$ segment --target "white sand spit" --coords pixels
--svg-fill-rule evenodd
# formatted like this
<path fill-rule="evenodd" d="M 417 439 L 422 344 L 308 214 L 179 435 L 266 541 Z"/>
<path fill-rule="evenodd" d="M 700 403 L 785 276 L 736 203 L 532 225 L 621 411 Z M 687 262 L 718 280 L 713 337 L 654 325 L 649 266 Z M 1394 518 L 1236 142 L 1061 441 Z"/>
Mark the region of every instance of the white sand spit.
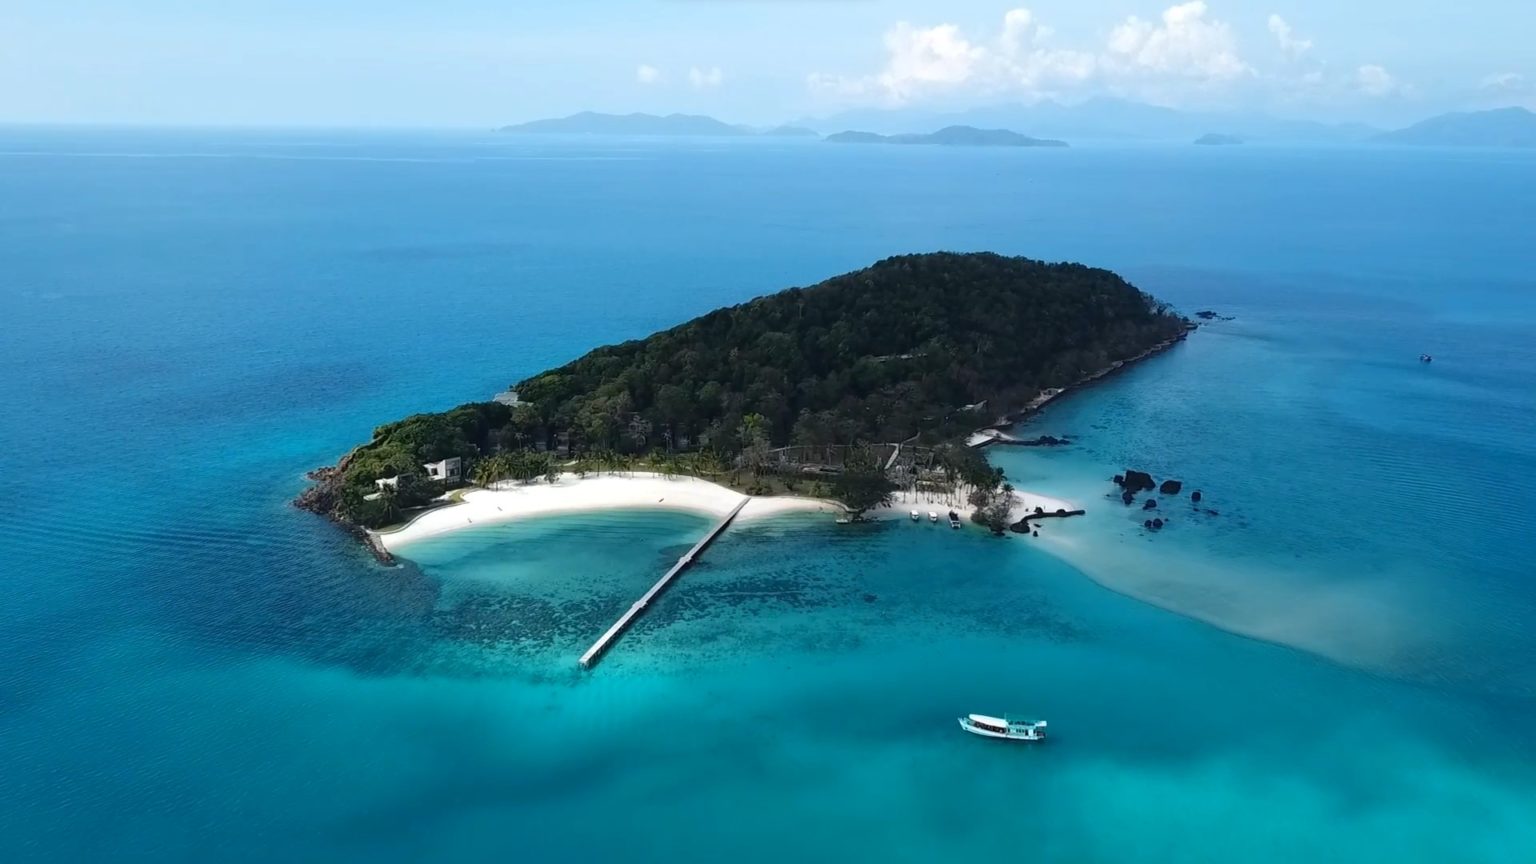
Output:
<path fill-rule="evenodd" d="M 429 511 L 402 528 L 378 535 L 386 548 L 393 551 L 420 539 L 479 525 L 494 524 L 535 516 L 636 508 L 672 509 L 719 517 L 726 515 L 745 496 L 723 486 L 696 478 L 636 472 L 622 475 L 590 475 L 584 478 L 564 473 L 557 483 L 538 482 L 526 485 L 507 483 L 466 493 L 461 503 Z M 753 498 L 737 517 L 740 522 L 793 512 L 841 512 L 835 503 L 810 498 L 777 496 Z"/>

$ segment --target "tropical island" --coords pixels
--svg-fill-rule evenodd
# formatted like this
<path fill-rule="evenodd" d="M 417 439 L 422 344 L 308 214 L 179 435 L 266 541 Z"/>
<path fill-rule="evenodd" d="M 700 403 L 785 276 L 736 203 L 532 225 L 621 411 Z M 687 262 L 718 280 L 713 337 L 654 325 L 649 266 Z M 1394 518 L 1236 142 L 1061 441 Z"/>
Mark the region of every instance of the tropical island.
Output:
<path fill-rule="evenodd" d="M 333 467 L 318 469 L 297 504 L 360 531 L 399 524 L 417 510 L 457 499 L 465 489 L 554 487 L 602 474 L 684 475 L 753 496 L 781 496 L 813 509 L 834 498 L 852 519 L 889 505 L 896 490 L 923 490 L 971 508 L 973 519 L 1002 534 L 1026 503 L 1034 510 L 1065 511 L 1049 499 L 1023 500 L 965 439 L 977 429 L 1002 426 L 1074 385 L 1097 378 L 1182 339 L 1194 325 L 1110 271 L 1069 263 L 1050 263 L 987 253 L 936 253 L 889 258 L 865 269 L 714 311 L 646 338 L 604 347 L 516 383 L 497 399 L 386 423 Z M 531 494 L 494 504 L 496 511 L 558 507 Z M 697 495 L 699 508 L 714 506 L 705 488 L 676 486 L 676 495 Z M 661 486 L 630 495 L 638 506 Z M 605 495 L 625 496 L 611 482 Z"/>
<path fill-rule="evenodd" d="M 943 128 L 935 132 L 926 134 L 905 134 L 883 135 L 869 132 L 847 131 L 827 136 L 824 140 L 832 143 L 855 144 L 884 144 L 995 147 L 1068 147 L 1065 141 L 1035 138 L 1005 129 L 981 129 L 968 126 L 957 125 Z"/>

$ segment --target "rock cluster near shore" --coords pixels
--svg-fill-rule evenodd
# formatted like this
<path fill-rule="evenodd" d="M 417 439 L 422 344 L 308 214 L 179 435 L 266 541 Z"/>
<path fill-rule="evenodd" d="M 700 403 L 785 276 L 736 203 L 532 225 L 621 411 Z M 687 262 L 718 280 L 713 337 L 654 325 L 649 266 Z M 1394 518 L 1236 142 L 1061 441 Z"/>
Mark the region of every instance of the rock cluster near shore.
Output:
<path fill-rule="evenodd" d="M 1121 499 L 1128 507 L 1134 503 L 1137 495 L 1142 492 L 1156 492 L 1165 498 L 1181 494 L 1184 487 L 1183 481 L 1169 478 L 1159 483 L 1150 473 L 1134 469 L 1126 469 L 1123 473 L 1113 476 L 1112 481 L 1121 491 Z M 1220 514 L 1217 510 L 1199 507 L 1203 497 L 1202 491 L 1194 490 L 1189 495 L 1192 511 L 1214 517 Z M 1143 521 L 1143 527 L 1150 531 L 1158 531 L 1172 523 L 1162 518 L 1151 518 Z M 1142 505 L 1142 511 L 1160 511 L 1159 499 L 1147 498 Z"/>

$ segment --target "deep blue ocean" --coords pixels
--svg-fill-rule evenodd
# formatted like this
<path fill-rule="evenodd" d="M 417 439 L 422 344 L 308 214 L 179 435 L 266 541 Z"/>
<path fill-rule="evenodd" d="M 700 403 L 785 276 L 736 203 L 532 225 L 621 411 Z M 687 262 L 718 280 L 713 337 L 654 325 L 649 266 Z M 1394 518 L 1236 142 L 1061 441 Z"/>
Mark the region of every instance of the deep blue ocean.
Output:
<path fill-rule="evenodd" d="M 1520 862 L 1536 860 L 1536 498 L 1536 153 L 1089 144 L 1063 151 L 842 147 L 811 142 L 535 140 L 472 134 L 4 129 L 0 133 L 0 460 L 8 492 L 0 532 L 0 861 L 609 861 Z M 803 515 L 730 531 L 593 673 L 578 673 L 574 659 L 708 523 L 690 515 L 630 512 L 555 517 L 446 535 L 416 545 L 406 566 L 383 569 L 327 523 L 287 506 L 309 468 L 330 462 L 384 421 L 481 398 L 599 344 L 647 334 L 718 306 L 861 267 L 887 255 L 939 249 L 985 250 L 1108 266 L 1186 312 L 1223 313 L 1171 352 L 1055 404 L 1026 427 L 1075 438 L 1071 448 L 994 452 L 1017 486 L 1079 502 L 1089 514 L 1007 541 L 906 522 L 847 527 Z M 1129 466 L 1186 481 L 1206 502 L 1161 501 L 1169 527 L 1154 536 L 1113 495 L 1107 478 Z M 953 717 L 968 712 L 1046 715 L 1056 736 L 1046 747 L 1011 747 L 961 734 Z"/>

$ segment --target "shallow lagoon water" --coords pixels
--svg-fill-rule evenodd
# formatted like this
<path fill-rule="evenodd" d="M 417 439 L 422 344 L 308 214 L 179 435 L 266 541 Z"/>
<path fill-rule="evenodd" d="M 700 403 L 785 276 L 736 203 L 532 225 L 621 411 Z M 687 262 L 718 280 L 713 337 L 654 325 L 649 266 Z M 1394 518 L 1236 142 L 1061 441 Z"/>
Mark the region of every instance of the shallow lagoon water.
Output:
<path fill-rule="evenodd" d="M 554 144 L 473 137 L 6 131 L 0 157 L 0 298 L 4 460 L 21 505 L 0 512 L 0 853 L 8 860 L 698 860 L 1034 858 L 1069 861 L 1513 861 L 1536 851 L 1530 571 L 1533 514 L 1513 479 L 1532 475 L 1530 223 L 1517 191 L 1536 181 L 1536 162 L 1521 154 L 1083 147 L 1061 153 L 868 152 L 803 145 Z M 1163 357 L 1052 407 L 1030 426 L 1079 438 L 1070 449 L 996 454 L 1019 484 L 1081 501 L 1090 514 L 1026 541 L 905 523 L 849 529 L 811 518 L 752 525 L 726 535 L 592 674 L 577 673 L 573 659 L 707 523 L 684 514 L 623 512 L 490 527 L 421 543 L 412 566 L 382 570 L 328 526 L 285 506 L 307 468 L 331 459 L 382 420 L 479 397 L 603 341 L 639 335 L 718 305 L 858 266 L 895 251 L 975 247 L 1104 263 L 1182 307 L 1234 314 Z M 1129 464 L 1187 480 L 1221 513 L 1147 538 L 1108 491 L 1107 477 Z M 1045 748 L 1004 748 L 960 734 L 953 716 L 969 711 L 1040 712 L 1057 734 Z M 1258 619 L 1273 642 L 1233 634 Z M 1165 574 L 1184 592 L 1149 592 Z M 1057 554 L 1073 538 L 1092 554 Z"/>

